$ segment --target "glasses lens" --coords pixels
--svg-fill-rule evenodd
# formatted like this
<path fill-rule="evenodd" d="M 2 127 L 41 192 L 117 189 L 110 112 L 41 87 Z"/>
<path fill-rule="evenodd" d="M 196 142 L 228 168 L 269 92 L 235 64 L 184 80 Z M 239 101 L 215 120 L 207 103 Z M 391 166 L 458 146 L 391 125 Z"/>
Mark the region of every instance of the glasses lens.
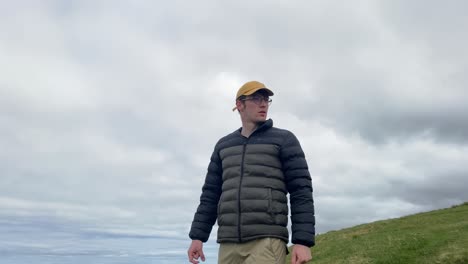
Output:
<path fill-rule="evenodd" d="M 250 97 L 248 97 L 243 100 L 245 101 L 249 100 L 258 105 L 260 105 L 264 102 L 265 102 L 269 105 L 270 105 L 272 101 L 273 100 L 268 97 L 257 96 L 253 97 L 248 98 Z"/>

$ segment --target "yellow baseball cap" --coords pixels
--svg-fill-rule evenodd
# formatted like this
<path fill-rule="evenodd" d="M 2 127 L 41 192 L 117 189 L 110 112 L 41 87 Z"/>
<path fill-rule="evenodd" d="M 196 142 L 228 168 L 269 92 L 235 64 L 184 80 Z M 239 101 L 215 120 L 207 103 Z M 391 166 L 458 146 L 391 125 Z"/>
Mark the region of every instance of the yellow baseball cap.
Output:
<path fill-rule="evenodd" d="M 236 97 L 236 101 L 240 96 L 245 95 L 250 95 L 254 93 L 259 90 L 263 89 L 266 90 L 269 96 L 273 96 L 274 94 L 271 90 L 266 87 L 263 83 L 256 81 L 249 81 L 240 87 L 238 91 Z M 236 106 L 231 110 L 234 111 L 237 109 L 237 106 Z"/>

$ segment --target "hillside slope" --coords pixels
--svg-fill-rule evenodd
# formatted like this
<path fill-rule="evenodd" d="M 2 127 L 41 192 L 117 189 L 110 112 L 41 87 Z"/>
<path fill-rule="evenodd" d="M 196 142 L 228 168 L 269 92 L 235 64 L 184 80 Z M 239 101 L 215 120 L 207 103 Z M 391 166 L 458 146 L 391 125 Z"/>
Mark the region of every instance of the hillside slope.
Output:
<path fill-rule="evenodd" d="M 433 263 L 464 264 L 468 263 L 468 202 L 464 204 L 450 208 L 416 214 L 400 218 L 375 222 L 337 231 L 333 231 L 316 236 L 316 246 L 312 249 L 313 257 L 312 264 L 327 263 L 337 264 L 342 263 L 375 263 L 384 264 Z"/>

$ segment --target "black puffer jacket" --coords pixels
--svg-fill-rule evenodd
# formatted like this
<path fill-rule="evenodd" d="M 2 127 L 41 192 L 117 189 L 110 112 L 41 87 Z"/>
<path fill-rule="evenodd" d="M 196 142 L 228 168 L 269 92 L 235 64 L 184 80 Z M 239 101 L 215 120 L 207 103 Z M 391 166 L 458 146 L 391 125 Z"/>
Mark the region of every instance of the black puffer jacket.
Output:
<path fill-rule="evenodd" d="M 243 242 L 264 237 L 276 237 L 288 242 L 288 232 L 287 227 L 288 219 L 287 192 L 290 194 L 292 229 L 292 243 L 305 245 L 310 247 L 314 245 L 315 223 L 311 179 L 302 149 L 296 137 L 289 131 L 272 127 L 273 123 L 271 119 L 262 124 L 248 139 L 240 134 L 241 129 L 237 130 L 218 141 L 212 154 L 199 205 L 193 221 L 189 236 L 193 239 L 207 241 L 213 225 L 218 219 L 218 242 Z"/>

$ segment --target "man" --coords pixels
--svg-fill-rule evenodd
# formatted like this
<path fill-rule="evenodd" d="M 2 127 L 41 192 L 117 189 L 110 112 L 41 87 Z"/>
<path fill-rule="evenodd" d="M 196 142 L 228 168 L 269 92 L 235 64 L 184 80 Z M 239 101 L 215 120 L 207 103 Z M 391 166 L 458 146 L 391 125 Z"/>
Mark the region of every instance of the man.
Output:
<path fill-rule="evenodd" d="M 303 264 L 311 259 L 310 249 L 315 243 L 315 222 L 311 180 L 304 154 L 297 138 L 289 131 L 273 127 L 273 121 L 267 115 L 273 92 L 262 83 L 255 81 L 245 83 L 238 91 L 233 111 L 237 109 L 241 117 L 242 127 L 218 141 L 212 154 L 201 196 L 199 205 L 194 217 L 189 235 L 192 240 L 188 253 L 189 261 L 193 263 L 199 263 L 198 258 L 204 261 L 203 242 L 207 241 L 216 219 L 219 225 L 217 240 L 220 245 L 218 263 L 233 263 L 258 264 L 285 263 L 289 235 L 287 227 L 289 208 L 286 194 L 290 193 L 292 241 L 293 245 L 291 259 L 292 264 Z"/>

